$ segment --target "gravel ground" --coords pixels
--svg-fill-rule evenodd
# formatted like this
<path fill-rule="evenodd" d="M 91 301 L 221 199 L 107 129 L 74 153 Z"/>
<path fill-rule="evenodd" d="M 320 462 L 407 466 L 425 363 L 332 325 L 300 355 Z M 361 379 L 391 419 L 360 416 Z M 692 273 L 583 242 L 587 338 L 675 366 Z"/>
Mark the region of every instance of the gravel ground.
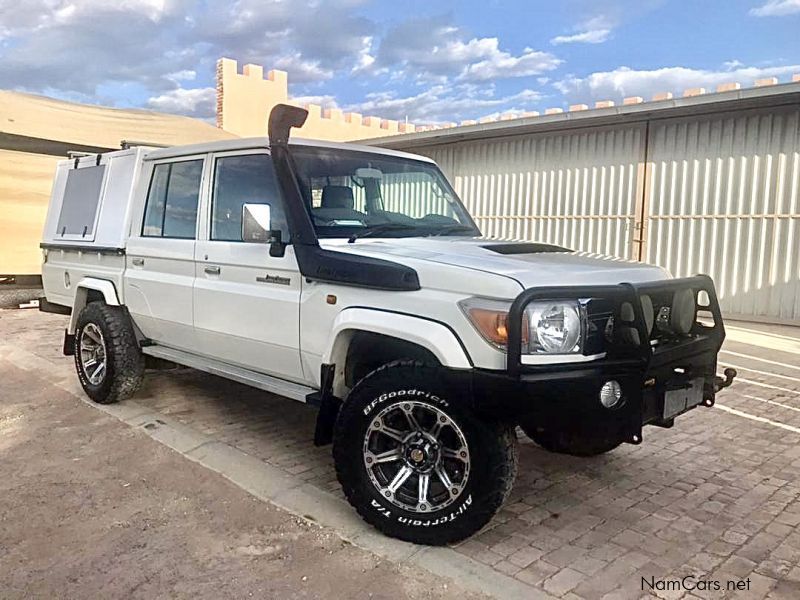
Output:
<path fill-rule="evenodd" d="M 4 289 L 0 288 L 0 309 L 7 308 L 15 308 L 20 304 L 29 302 L 44 295 L 42 288 L 14 288 Z"/>
<path fill-rule="evenodd" d="M 410 568 L 395 566 L 341 541 L 336 535 L 255 499 L 216 474 L 184 458 L 133 429 L 79 402 L 65 391 L 0 360 L 0 596 L 4 598 L 235 598 L 258 597 L 291 598 L 475 598 L 450 582 Z"/>

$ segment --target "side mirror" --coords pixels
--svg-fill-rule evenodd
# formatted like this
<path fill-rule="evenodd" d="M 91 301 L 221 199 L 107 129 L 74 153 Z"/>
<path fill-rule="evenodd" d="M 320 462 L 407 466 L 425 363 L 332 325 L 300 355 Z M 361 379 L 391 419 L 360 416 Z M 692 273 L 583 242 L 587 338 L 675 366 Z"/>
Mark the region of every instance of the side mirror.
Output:
<path fill-rule="evenodd" d="M 241 233 L 242 241 L 254 243 L 269 243 L 271 240 L 271 212 L 270 205 L 266 204 L 244 204 L 242 207 L 242 229 Z"/>
<path fill-rule="evenodd" d="M 242 239 L 244 242 L 259 243 L 270 243 L 269 255 L 273 257 L 284 257 L 286 244 L 282 242 L 281 230 L 271 230 L 271 209 L 269 204 L 244 204 L 242 208 Z"/>

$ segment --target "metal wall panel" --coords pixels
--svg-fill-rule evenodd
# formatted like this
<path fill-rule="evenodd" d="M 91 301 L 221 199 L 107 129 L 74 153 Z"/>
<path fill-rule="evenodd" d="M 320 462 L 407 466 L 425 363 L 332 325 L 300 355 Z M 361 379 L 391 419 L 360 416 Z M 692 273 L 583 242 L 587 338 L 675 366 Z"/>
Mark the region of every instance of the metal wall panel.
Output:
<path fill-rule="evenodd" d="M 800 324 L 800 108 L 796 104 L 675 118 L 652 117 L 649 122 L 621 124 L 615 127 L 578 127 L 545 133 L 522 133 L 501 138 L 481 138 L 407 148 L 432 157 L 440 164 L 486 236 L 549 242 L 584 251 L 649 262 L 665 267 L 677 277 L 707 272 L 715 279 L 724 313 L 730 316 Z"/>
<path fill-rule="evenodd" d="M 408 172 L 397 174 L 384 174 L 381 184 L 383 206 L 386 211 L 397 212 L 416 218 L 421 218 L 429 214 L 452 216 L 452 212 L 449 208 L 446 198 L 442 196 L 442 190 L 427 173 L 421 172 L 417 173 Z"/>
<path fill-rule="evenodd" d="M 656 121 L 651 124 L 648 154 L 650 176 L 646 186 L 645 200 L 648 217 L 646 261 L 664 266 L 677 277 L 706 272 L 715 279 L 723 311 L 728 314 L 800 322 L 800 202 L 798 198 L 800 182 L 800 111 L 797 107 L 675 120 Z"/>
<path fill-rule="evenodd" d="M 644 151 L 644 126 L 635 124 L 617 128 L 579 129 L 567 132 L 534 134 L 429 147 L 417 151 L 428 155 L 439 163 L 485 235 L 496 238 L 536 240 L 565 246 L 573 249 L 632 259 L 631 247 L 636 210 L 637 175 Z"/>

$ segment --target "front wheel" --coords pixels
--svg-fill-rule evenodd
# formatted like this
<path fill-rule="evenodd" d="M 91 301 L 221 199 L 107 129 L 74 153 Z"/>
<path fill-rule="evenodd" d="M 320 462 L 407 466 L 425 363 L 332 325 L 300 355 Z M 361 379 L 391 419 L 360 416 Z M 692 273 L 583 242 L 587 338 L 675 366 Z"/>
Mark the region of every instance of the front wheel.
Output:
<path fill-rule="evenodd" d="M 466 399 L 459 396 L 458 389 L 449 385 L 444 369 L 413 362 L 396 362 L 377 369 L 358 383 L 343 404 L 335 426 L 333 450 L 337 475 L 347 498 L 365 520 L 387 535 L 410 542 L 434 545 L 453 543 L 469 536 L 485 525 L 502 505 L 512 487 L 517 465 L 516 438 L 512 428 L 481 421 L 469 410 Z"/>

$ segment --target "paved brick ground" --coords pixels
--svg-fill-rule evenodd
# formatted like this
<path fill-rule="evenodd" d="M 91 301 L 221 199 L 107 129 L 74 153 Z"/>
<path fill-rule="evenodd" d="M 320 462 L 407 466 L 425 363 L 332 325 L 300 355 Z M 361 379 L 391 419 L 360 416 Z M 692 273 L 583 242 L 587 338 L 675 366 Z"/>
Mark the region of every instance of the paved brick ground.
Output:
<path fill-rule="evenodd" d="M 721 361 L 740 367 L 740 382 L 719 396 L 717 409 L 698 409 L 680 419 L 672 430 L 647 428 L 642 446 L 626 445 L 605 456 L 586 460 L 544 453 L 520 433 L 520 474 L 510 501 L 484 530 L 455 549 L 531 586 L 563 598 L 720 598 L 724 592 L 704 591 L 649 590 L 641 579 L 674 580 L 690 574 L 694 580 L 740 581 L 748 590 L 724 593 L 727 597 L 800 599 L 800 329 L 732 323 Z M 150 374 L 136 401 L 162 412 L 326 490 L 339 494 L 329 450 L 311 445 L 315 412 L 309 407 L 191 370 L 181 369 Z M 0 312 L 0 335 L 67 369 L 69 361 L 59 354 L 63 318 L 28 311 Z"/>

